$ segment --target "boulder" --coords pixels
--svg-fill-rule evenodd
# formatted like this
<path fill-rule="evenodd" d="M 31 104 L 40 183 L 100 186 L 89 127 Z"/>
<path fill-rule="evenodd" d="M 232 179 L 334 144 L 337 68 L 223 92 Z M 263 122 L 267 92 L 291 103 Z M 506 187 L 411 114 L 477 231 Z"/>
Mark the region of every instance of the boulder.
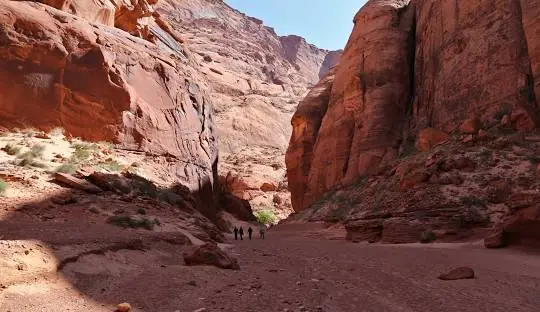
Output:
<path fill-rule="evenodd" d="M 277 190 L 277 186 L 271 183 L 266 182 L 262 184 L 260 188 L 262 192 L 275 192 Z"/>
<path fill-rule="evenodd" d="M 128 303 L 120 303 L 122 304 L 118 304 L 116 311 L 117 312 L 130 312 L 131 310 L 132 309 L 130 304 Z"/>
<path fill-rule="evenodd" d="M 439 144 L 446 142 L 450 137 L 448 134 L 440 130 L 432 128 L 427 128 L 421 130 L 418 135 L 415 145 L 418 150 L 422 151 L 426 151 L 431 149 Z"/>
<path fill-rule="evenodd" d="M 429 180 L 430 176 L 427 172 L 426 170 L 420 170 L 413 172 L 406 175 L 403 178 L 400 182 L 400 187 L 401 191 L 405 191 L 412 188 L 421 183 Z"/>
<path fill-rule="evenodd" d="M 71 187 L 77 189 L 90 193 L 99 193 L 103 191 L 103 190 L 91 183 L 85 180 L 79 179 L 68 174 L 61 173 L 57 171 L 54 175 L 54 179 L 59 182 L 66 185 Z"/>
<path fill-rule="evenodd" d="M 474 279 L 475 277 L 475 273 L 473 269 L 468 267 L 459 267 L 439 276 L 438 279 L 448 281 L 452 280 L 469 279 Z"/>
<path fill-rule="evenodd" d="M 209 243 L 196 247 L 193 251 L 184 254 L 184 260 L 187 266 L 204 265 L 215 266 L 219 268 L 224 269 L 239 270 L 240 267 L 236 259 L 229 255 L 218 247 L 217 245 Z"/>
<path fill-rule="evenodd" d="M 504 230 L 502 226 L 503 225 L 495 225 L 486 236 L 484 239 L 484 246 L 489 249 L 506 247 L 506 244 L 504 234 Z"/>
<path fill-rule="evenodd" d="M 481 123 L 479 119 L 477 117 L 473 117 L 466 120 L 462 123 L 460 127 L 460 131 L 467 134 L 475 134 L 479 131 L 481 127 Z"/>

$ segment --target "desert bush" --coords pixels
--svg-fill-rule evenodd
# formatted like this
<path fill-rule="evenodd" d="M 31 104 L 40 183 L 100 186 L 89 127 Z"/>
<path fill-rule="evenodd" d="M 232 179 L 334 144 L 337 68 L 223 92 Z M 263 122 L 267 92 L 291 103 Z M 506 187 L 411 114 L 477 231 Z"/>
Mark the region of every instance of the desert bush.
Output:
<path fill-rule="evenodd" d="M 45 168 L 48 167 L 44 164 L 38 161 L 38 159 L 42 157 L 46 146 L 39 144 L 36 145 L 32 146 L 30 150 L 24 153 L 19 155 L 17 158 L 18 159 L 17 164 L 19 166 L 27 167 L 29 166 L 41 168 Z"/>
<path fill-rule="evenodd" d="M 7 181 L 6 183 L 3 179 L 0 179 L 0 195 L 6 194 L 5 193 L 6 189 L 7 190 L 8 185 Z"/>
<path fill-rule="evenodd" d="M 9 155 L 15 156 L 19 154 L 21 149 L 21 147 L 16 146 L 9 144 L 8 144 L 1 150 L 3 150 Z"/>
<path fill-rule="evenodd" d="M 153 226 L 157 224 L 157 222 L 144 218 L 141 219 L 128 216 L 112 216 L 108 218 L 107 223 L 115 225 L 120 227 L 127 228 L 143 228 L 147 230 L 153 230 Z"/>
<path fill-rule="evenodd" d="M 75 149 L 71 157 L 71 162 L 81 164 L 79 163 L 84 163 L 88 162 L 97 150 L 97 146 L 93 144 L 87 143 L 77 143 L 71 146 Z"/>
<path fill-rule="evenodd" d="M 95 166 L 95 169 L 101 169 L 106 170 L 112 172 L 116 172 L 120 171 L 121 167 L 119 163 L 117 161 L 113 160 L 109 160 L 98 164 Z"/>
<path fill-rule="evenodd" d="M 31 153 L 34 158 L 42 158 L 44 152 L 46 147 L 44 147 L 46 146 L 41 144 L 37 144 L 32 146 L 29 152 Z"/>
<path fill-rule="evenodd" d="M 56 137 L 63 136 L 64 134 L 64 129 L 60 127 L 56 127 L 58 128 L 55 128 L 50 131 L 49 130 L 49 135 L 52 136 Z"/>
<path fill-rule="evenodd" d="M 535 164 L 540 164 L 540 156 L 535 155 L 533 156 L 529 156 L 528 159 L 531 163 L 537 165 Z"/>
<path fill-rule="evenodd" d="M 28 129 L 23 132 L 25 137 L 30 138 L 35 136 L 36 132 L 34 129 Z"/>
<path fill-rule="evenodd" d="M 254 214 L 257 219 L 259 223 L 266 224 L 271 224 L 275 223 L 276 219 L 276 217 L 273 211 L 271 210 L 261 210 L 254 213 Z"/>
<path fill-rule="evenodd" d="M 486 201 L 473 195 L 466 195 L 468 196 L 463 196 L 459 199 L 461 204 L 467 207 L 475 206 L 484 207 L 486 206 Z"/>
<path fill-rule="evenodd" d="M 432 242 L 436 240 L 436 236 L 434 232 L 433 231 L 428 229 L 428 230 L 423 231 L 420 236 L 420 242 L 423 243 L 428 243 Z"/>
<path fill-rule="evenodd" d="M 142 208 L 138 208 L 137 212 L 139 213 L 137 214 L 146 215 L 146 209 L 141 207 Z"/>
<path fill-rule="evenodd" d="M 71 163 L 67 163 L 58 167 L 55 171 L 57 172 L 69 174 L 74 174 L 79 168 L 80 167 L 76 164 Z"/>
<path fill-rule="evenodd" d="M 115 145 L 112 143 L 104 141 L 101 141 L 96 144 L 98 145 L 104 149 L 109 151 L 113 149 Z"/>

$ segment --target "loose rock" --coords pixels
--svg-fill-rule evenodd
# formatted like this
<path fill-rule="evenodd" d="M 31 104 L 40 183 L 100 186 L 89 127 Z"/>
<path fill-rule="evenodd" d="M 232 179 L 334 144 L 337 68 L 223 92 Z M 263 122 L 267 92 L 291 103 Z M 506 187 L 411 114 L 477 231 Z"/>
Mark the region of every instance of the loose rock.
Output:
<path fill-rule="evenodd" d="M 443 280 L 454 280 L 467 279 L 471 279 L 475 278 L 475 275 L 474 270 L 468 267 L 460 267 L 455 269 L 454 269 L 447 273 L 439 276 L 438 279 Z"/>

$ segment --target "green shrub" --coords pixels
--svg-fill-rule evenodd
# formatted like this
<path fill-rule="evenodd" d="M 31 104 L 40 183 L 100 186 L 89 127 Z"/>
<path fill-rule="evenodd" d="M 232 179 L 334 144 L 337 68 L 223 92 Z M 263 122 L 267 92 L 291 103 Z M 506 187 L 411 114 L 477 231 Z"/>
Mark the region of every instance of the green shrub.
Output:
<path fill-rule="evenodd" d="M 504 116 L 509 114 L 511 110 L 511 109 L 510 105 L 506 104 L 503 104 L 499 110 L 494 115 L 494 119 L 498 121 L 501 121 Z"/>
<path fill-rule="evenodd" d="M 138 214 L 145 215 L 146 215 L 146 211 L 144 207 L 143 209 L 142 207 L 137 210 Z"/>
<path fill-rule="evenodd" d="M 34 145 L 30 150 L 18 156 L 17 157 L 18 160 L 16 164 L 19 166 L 27 167 L 29 166 L 41 168 L 45 168 L 48 167 L 44 164 L 38 161 L 37 158 L 41 158 L 45 149 L 45 145 L 41 145 L 37 144 L 39 145 Z"/>
<path fill-rule="evenodd" d="M 78 143 L 71 146 L 75 149 L 71 157 L 71 162 L 80 164 L 81 163 L 87 163 L 97 150 L 97 146 L 93 144 L 85 143 Z"/>
<path fill-rule="evenodd" d="M 117 161 L 113 160 L 109 160 L 98 164 L 95 167 L 94 165 L 95 169 L 101 169 L 106 170 L 112 172 L 116 172 L 120 171 L 121 167 L 119 163 Z"/>
<path fill-rule="evenodd" d="M 58 167 L 55 171 L 61 173 L 74 174 L 79 168 L 79 166 L 75 164 L 71 163 L 67 163 Z"/>
<path fill-rule="evenodd" d="M 431 230 L 426 230 L 422 232 L 420 236 L 420 242 L 423 243 L 428 243 L 432 242 L 436 240 L 436 236 L 434 232 Z"/>
<path fill-rule="evenodd" d="M 35 158 L 42 158 L 44 152 L 46 147 L 44 147 L 46 146 L 41 144 L 37 144 L 32 146 L 29 152 Z"/>
<path fill-rule="evenodd" d="M 468 196 L 464 196 L 460 197 L 460 203 L 465 206 L 468 207 L 474 206 L 485 207 L 486 205 L 486 201 L 473 195 L 466 195 Z"/>
<path fill-rule="evenodd" d="M 10 145 L 12 144 L 8 144 L 2 149 L 9 155 L 10 155 L 14 156 L 19 154 L 21 149 L 21 147 Z"/>
<path fill-rule="evenodd" d="M 6 182 L 2 179 L 0 179 L 0 195 L 3 195 L 7 189 L 8 185 L 7 182 Z"/>
<path fill-rule="evenodd" d="M 112 143 L 104 141 L 101 141 L 96 144 L 98 145 L 105 149 L 110 151 L 110 150 L 114 149 L 114 146 L 116 146 Z"/>
<path fill-rule="evenodd" d="M 535 155 L 533 156 L 529 156 L 528 159 L 531 163 L 537 165 L 535 164 L 540 164 L 540 156 Z"/>
<path fill-rule="evenodd" d="M 271 224 L 275 223 L 276 219 L 276 217 L 273 211 L 271 210 L 261 210 L 254 213 L 254 214 L 257 219 L 259 223 L 264 224 Z"/>
<path fill-rule="evenodd" d="M 112 216 L 108 218 L 107 223 L 111 224 L 125 228 L 143 228 L 147 230 L 153 230 L 153 228 L 156 223 L 157 222 L 149 220 L 146 218 L 139 219 L 137 218 L 133 218 L 129 216 Z"/>
<path fill-rule="evenodd" d="M 64 134 L 64 129 L 60 127 L 59 127 L 52 129 L 49 133 L 50 136 L 53 136 L 57 137 L 65 135 Z"/>
<path fill-rule="evenodd" d="M 36 130 L 30 129 L 24 131 L 24 136 L 28 138 L 34 137 L 36 132 L 34 131 Z"/>

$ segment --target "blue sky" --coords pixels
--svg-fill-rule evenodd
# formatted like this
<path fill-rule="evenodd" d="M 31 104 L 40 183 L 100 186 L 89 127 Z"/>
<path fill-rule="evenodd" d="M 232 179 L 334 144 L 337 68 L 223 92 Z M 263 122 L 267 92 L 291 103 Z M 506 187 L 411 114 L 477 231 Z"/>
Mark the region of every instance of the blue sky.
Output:
<path fill-rule="evenodd" d="M 299 35 L 307 39 L 307 41 L 316 45 L 321 48 L 333 50 L 344 48 L 353 27 L 353 17 L 361 7 L 365 4 L 366 0 L 224 0 L 230 6 L 246 14 L 263 20 L 265 25 L 273 27 L 279 35 L 285 35 L 292 34 Z"/>

